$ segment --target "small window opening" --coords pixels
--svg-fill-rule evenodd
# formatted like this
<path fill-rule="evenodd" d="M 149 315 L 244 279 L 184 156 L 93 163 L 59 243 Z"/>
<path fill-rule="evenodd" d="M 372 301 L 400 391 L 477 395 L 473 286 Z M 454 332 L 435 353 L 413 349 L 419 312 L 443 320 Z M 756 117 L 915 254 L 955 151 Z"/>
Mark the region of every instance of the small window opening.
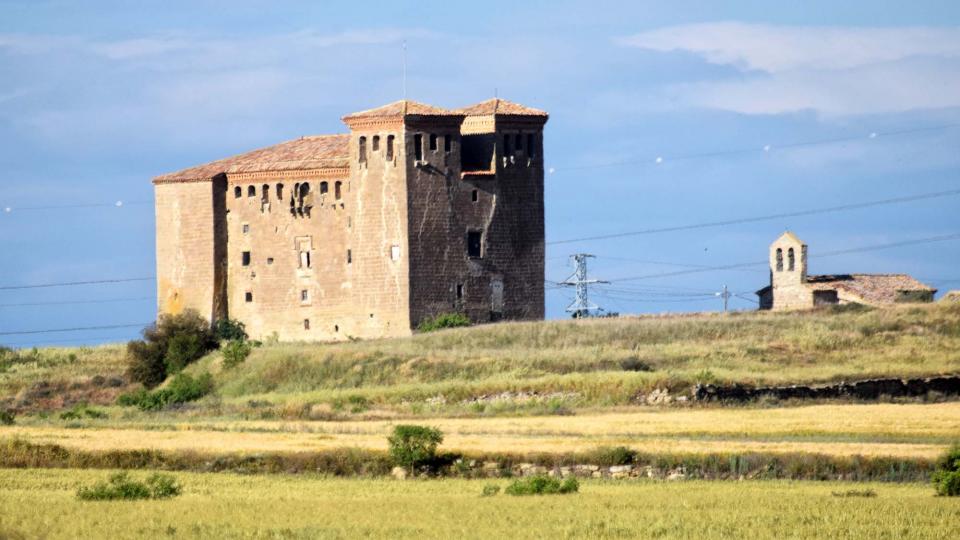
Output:
<path fill-rule="evenodd" d="M 394 139 L 395 139 L 394 135 L 388 135 L 387 139 L 386 154 L 386 159 L 389 161 L 394 159 Z"/>
<path fill-rule="evenodd" d="M 793 248 L 788 248 L 788 271 L 795 271 L 795 254 Z"/>
<path fill-rule="evenodd" d="M 522 134 L 517 133 L 515 137 L 515 146 L 518 152 L 523 150 L 523 138 Z"/>
<path fill-rule="evenodd" d="M 348 249 L 346 254 L 347 264 L 352 264 L 352 250 L 350 249 Z"/>
<path fill-rule="evenodd" d="M 242 189 L 240 186 L 236 186 L 234 189 L 234 194 L 235 198 L 240 198 L 242 195 Z"/>
<path fill-rule="evenodd" d="M 479 194 L 478 190 L 474 189 L 475 190 L 472 190 L 471 198 L 472 202 L 478 202 L 479 198 Z"/>
<path fill-rule="evenodd" d="M 249 303 L 253 301 L 253 296 L 252 292 L 249 292 L 249 291 L 245 293 L 245 302 Z"/>
<path fill-rule="evenodd" d="M 359 162 L 366 162 L 366 136 L 361 136 L 358 143 L 359 153 Z"/>
<path fill-rule="evenodd" d="M 329 190 L 329 188 L 328 183 L 324 181 L 320 183 L 320 194 L 326 194 Z"/>
<path fill-rule="evenodd" d="M 337 333 L 339 332 L 339 327 L 338 325 L 334 325 L 334 332 Z"/>
<path fill-rule="evenodd" d="M 776 253 L 776 271 L 778 272 L 783 271 L 783 251 L 781 248 L 777 248 Z"/>
<path fill-rule="evenodd" d="M 304 329 L 306 330 L 310 330 L 310 320 L 308 319 L 304 319 L 303 324 Z"/>
<path fill-rule="evenodd" d="M 261 192 L 261 196 L 263 201 L 266 202 L 269 200 L 269 185 L 265 184 L 262 187 Z"/>
<path fill-rule="evenodd" d="M 415 160 L 420 162 L 423 158 L 423 138 L 422 134 L 416 134 L 414 138 L 415 154 Z"/>
<path fill-rule="evenodd" d="M 373 135 L 371 149 L 374 153 L 379 151 L 380 141 L 380 137 L 379 135 L 375 135 L 374 137 Z"/>
<path fill-rule="evenodd" d="M 242 266 L 249 266 L 251 261 L 251 252 L 249 251 L 245 251 L 243 252 L 242 253 Z"/>
<path fill-rule="evenodd" d="M 256 187 L 252 185 L 248 187 L 248 191 L 247 193 L 248 197 L 255 197 L 256 193 Z"/>
<path fill-rule="evenodd" d="M 398 261 L 400 258 L 400 246 L 398 245 L 392 245 L 391 248 L 391 260 L 394 261 Z"/>
<path fill-rule="evenodd" d="M 535 157 L 535 136 L 532 132 L 527 135 L 527 152 L 528 156 L 532 158 Z"/>
<path fill-rule="evenodd" d="M 276 197 L 278 200 L 282 200 L 283 196 L 283 192 L 284 186 L 282 183 L 278 183 L 277 185 L 276 183 Z"/>
<path fill-rule="evenodd" d="M 272 265 L 274 261 L 274 258 L 270 257 L 266 261 L 268 265 Z"/>
<path fill-rule="evenodd" d="M 250 228 L 249 224 L 246 224 L 246 223 L 242 225 L 242 232 L 245 234 L 249 233 Z"/>
<path fill-rule="evenodd" d="M 512 155 L 513 151 L 511 143 L 511 135 L 507 134 L 509 135 L 504 135 L 503 143 L 504 147 L 504 155 L 507 156 Z"/>
<path fill-rule="evenodd" d="M 300 294 L 301 302 L 305 302 L 309 301 L 309 291 L 307 290 L 301 290 Z"/>
<path fill-rule="evenodd" d="M 337 200 L 341 200 L 342 196 L 342 182 L 340 181 L 336 181 L 334 185 L 334 191 L 335 199 Z"/>
<path fill-rule="evenodd" d="M 311 268 L 311 257 L 309 251 L 302 251 L 299 253 L 300 265 L 301 268 Z"/>
<path fill-rule="evenodd" d="M 464 285 L 462 284 L 457 284 L 456 287 L 456 297 L 458 300 L 462 300 L 463 298 L 464 289 Z"/>
<path fill-rule="evenodd" d="M 430 134 L 429 137 L 429 149 L 432 151 L 436 151 L 438 148 L 438 136 L 435 134 Z"/>
<path fill-rule="evenodd" d="M 480 258 L 482 254 L 482 233 L 479 231 L 469 231 L 467 237 L 467 253 L 470 258 Z"/>
<path fill-rule="evenodd" d="M 453 135 L 449 134 L 448 134 L 444 136 L 444 152 L 446 153 L 450 153 L 452 149 L 452 143 Z"/>

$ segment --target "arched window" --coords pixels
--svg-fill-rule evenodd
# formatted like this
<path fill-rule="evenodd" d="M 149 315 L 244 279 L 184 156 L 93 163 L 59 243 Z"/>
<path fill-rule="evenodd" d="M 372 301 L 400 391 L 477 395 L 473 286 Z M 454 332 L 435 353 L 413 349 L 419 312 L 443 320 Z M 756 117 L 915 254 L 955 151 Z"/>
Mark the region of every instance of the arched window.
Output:
<path fill-rule="evenodd" d="M 235 198 L 240 198 L 242 195 L 242 189 L 240 186 L 236 186 L 234 189 L 234 194 Z"/>
<path fill-rule="evenodd" d="M 783 251 L 781 248 L 777 248 L 776 253 L 776 271 L 783 271 Z"/>
<path fill-rule="evenodd" d="M 342 196 L 342 182 L 340 181 L 336 181 L 334 187 L 334 192 L 336 201 L 337 200 L 341 200 Z"/>
<path fill-rule="evenodd" d="M 303 183 L 299 185 L 300 189 L 300 197 L 302 198 L 308 195 L 310 191 L 310 184 L 308 183 Z"/>
<path fill-rule="evenodd" d="M 277 185 L 276 183 L 276 196 L 278 200 L 282 200 L 283 196 L 283 189 L 284 187 L 282 183 L 278 183 Z"/>
<path fill-rule="evenodd" d="M 795 254 L 793 248 L 788 248 L 788 271 L 795 271 Z"/>
<path fill-rule="evenodd" d="M 256 193 L 256 187 L 252 185 L 248 187 L 247 193 L 248 197 L 255 197 Z"/>
<path fill-rule="evenodd" d="M 432 151 L 436 151 L 438 148 L 438 136 L 435 134 L 430 133 L 429 138 L 429 149 Z"/>
<path fill-rule="evenodd" d="M 320 194 L 326 194 L 328 191 L 328 183 L 324 181 L 320 183 Z"/>
<path fill-rule="evenodd" d="M 394 135 L 387 135 L 386 152 L 386 160 L 390 161 L 394 159 L 394 139 L 395 139 Z"/>
<path fill-rule="evenodd" d="M 359 162 L 365 162 L 367 158 L 366 157 L 366 136 L 361 136 L 358 141 L 359 157 Z"/>
<path fill-rule="evenodd" d="M 377 152 L 379 151 L 380 141 L 380 137 L 379 135 L 375 135 L 372 139 L 372 143 L 371 148 L 372 152 Z"/>
<path fill-rule="evenodd" d="M 265 183 L 262 187 L 261 191 L 262 195 L 261 196 L 263 201 L 266 202 L 269 200 L 269 185 Z"/>

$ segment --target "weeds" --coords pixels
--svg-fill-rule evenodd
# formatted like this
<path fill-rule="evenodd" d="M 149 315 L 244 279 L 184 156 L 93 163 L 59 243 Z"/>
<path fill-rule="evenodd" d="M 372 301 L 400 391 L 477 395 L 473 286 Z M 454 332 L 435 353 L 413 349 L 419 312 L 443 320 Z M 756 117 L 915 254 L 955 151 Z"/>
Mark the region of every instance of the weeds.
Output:
<path fill-rule="evenodd" d="M 144 481 L 138 481 L 130 478 L 127 472 L 120 472 L 111 476 L 107 482 L 98 482 L 92 486 L 79 488 L 77 492 L 77 499 L 88 501 L 157 499 L 165 499 L 181 495 L 182 489 L 172 476 L 156 473 L 152 474 Z"/>
<path fill-rule="evenodd" d="M 937 469 L 932 476 L 932 481 L 934 485 L 937 495 L 953 497 L 960 496 L 960 445 L 956 445 L 947 452 L 937 463 Z"/>
<path fill-rule="evenodd" d="M 203 373 L 195 378 L 185 373 L 180 373 L 165 387 L 153 391 L 141 390 L 119 396 L 117 403 L 122 406 L 135 406 L 145 411 L 160 410 L 171 405 L 198 400 L 213 391 L 214 385 L 212 376 L 208 373 Z"/>
<path fill-rule="evenodd" d="M 59 416 L 61 420 L 78 420 L 87 418 L 92 419 L 104 419 L 109 418 L 109 415 L 99 410 L 95 409 L 84 403 L 78 404 L 69 410 L 62 413 Z"/>
<path fill-rule="evenodd" d="M 579 483 L 577 479 L 572 477 L 565 479 L 561 481 L 555 478 L 541 475 L 537 475 L 531 477 L 515 480 L 503 491 L 507 494 L 517 496 L 534 495 L 563 494 L 576 493 L 579 489 Z"/>
<path fill-rule="evenodd" d="M 418 331 L 423 333 L 432 332 L 437 330 L 471 326 L 471 321 L 466 315 L 459 313 L 447 313 L 438 315 L 434 317 L 423 320 L 417 327 Z"/>
<path fill-rule="evenodd" d="M 877 494 L 874 490 L 870 489 L 859 490 L 853 489 L 855 490 L 850 490 L 838 492 L 835 491 L 830 493 L 833 497 L 844 498 L 872 498 L 877 496 Z"/>

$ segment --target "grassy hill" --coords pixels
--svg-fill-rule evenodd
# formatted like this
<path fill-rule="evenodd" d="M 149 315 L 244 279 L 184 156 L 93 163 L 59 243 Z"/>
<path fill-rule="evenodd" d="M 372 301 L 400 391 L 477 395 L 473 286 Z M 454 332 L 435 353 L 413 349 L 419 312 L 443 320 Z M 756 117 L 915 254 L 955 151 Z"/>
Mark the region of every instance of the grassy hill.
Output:
<path fill-rule="evenodd" d="M 232 413 L 291 418 L 325 418 L 378 411 L 418 415 L 438 414 L 557 413 L 571 408 L 628 405 L 659 388 L 675 396 L 687 394 L 696 383 L 790 384 L 860 379 L 881 376 L 906 377 L 960 372 L 960 304 L 937 304 L 876 310 L 852 308 L 796 313 L 747 313 L 658 316 L 632 318 L 497 324 L 425 334 L 410 338 L 331 344 L 300 343 L 268 344 L 256 349 L 246 363 L 230 370 L 221 370 L 219 353 L 213 353 L 188 369 L 194 372 L 208 370 L 215 373 L 219 394 L 214 407 Z M 10 397 L 42 382 L 72 381 L 76 385 L 95 376 L 108 377 L 122 374 L 122 345 L 89 348 L 43 349 L 6 355 L 0 366 L 0 396 Z"/>

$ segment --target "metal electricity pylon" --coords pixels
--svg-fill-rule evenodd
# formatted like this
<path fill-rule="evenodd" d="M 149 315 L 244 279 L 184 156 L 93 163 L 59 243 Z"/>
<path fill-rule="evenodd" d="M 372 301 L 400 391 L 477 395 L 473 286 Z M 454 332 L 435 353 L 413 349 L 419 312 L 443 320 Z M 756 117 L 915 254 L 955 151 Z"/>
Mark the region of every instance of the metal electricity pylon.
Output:
<path fill-rule="evenodd" d="M 581 253 L 576 254 L 571 257 L 576 263 L 576 269 L 573 275 L 560 284 L 575 287 L 576 296 L 574 301 L 566 308 L 566 312 L 571 312 L 574 318 L 581 318 L 591 316 L 591 312 L 602 310 L 599 306 L 590 302 L 588 287 L 591 284 L 608 283 L 604 281 L 593 279 L 588 279 L 587 272 L 587 259 L 595 257 L 589 254 Z"/>

